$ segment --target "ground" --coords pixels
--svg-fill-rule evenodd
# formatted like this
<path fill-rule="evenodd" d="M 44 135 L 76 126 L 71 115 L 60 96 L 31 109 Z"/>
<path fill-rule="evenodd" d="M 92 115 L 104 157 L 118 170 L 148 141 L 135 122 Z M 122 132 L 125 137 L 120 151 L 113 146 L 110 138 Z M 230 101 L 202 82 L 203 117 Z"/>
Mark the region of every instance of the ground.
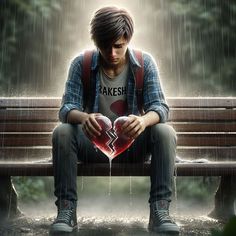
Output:
<path fill-rule="evenodd" d="M 155 235 L 153 234 L 149 234 L 146 228 L 148 222 L 146 218 L 142 219 L 139 218 L 135 219 L 112 219 L 104 218 L 96 219 L 93 217 L 89 218 L 85 217 L 79 217 L 78 221 L 79 223 L 79 231 L 72 234 L 65 234 L 67 235 L 90 236 L 129 236 L 133 235 L 142 236 Z M 51 217 L 47 218 L 31 218 L 25 217 L 13 221 L 9 224 L 5 225 L 0 231 L 0 235 L 5 236 L 13 236 L 24 235 L 28 236 L 35 235 L 40 236 L 49 235 L 49 227 L 53 220 Z M 210 233 L 212 228 L 220 228 L 223 226 L 216 221 L 214 221 L 201 216 L 193 218 L 185 217 L 183 216 L 178 219 L 178 223 L 181 227 L 181 231 L 180 235 L 185 236 L 210 235 Z"/>
<path fill-rule="evenodd" d="M 68 235 L 91 236 L 129 236 L 133 235 L 138 236 L 154 235 L 148 233 L 147 228 L 149 211 L 143 200 L 131 199 L 116 199 L 107 197 L 102 199 L 82 199 L 78 208 L 78 217 L 79 231 Z M 23 235 L 28 236 L 34 235 L 39 236 L 44 236 L 49 235 L 50 224 L 52 223 L 56 213 L 56 209 L 52 200 L 48 200 L 48 201 L 35 204 L 31 203 L 21 203 L 20 207 L 24 215 L 16 219 L 12 219 L 6 223 L 1 222 L 0 233 L 1 236 L 19 236 Z M 211 229 L 222 229 L 223 224 L 208 217 L 207 214 L 212 206 L 198 206 L 189 203 L 187 204 L 182 202 L 177 205 L 172 203 L 171 214 L 175 220 L 181 227 L 181 236 L 211 235 Z"/>

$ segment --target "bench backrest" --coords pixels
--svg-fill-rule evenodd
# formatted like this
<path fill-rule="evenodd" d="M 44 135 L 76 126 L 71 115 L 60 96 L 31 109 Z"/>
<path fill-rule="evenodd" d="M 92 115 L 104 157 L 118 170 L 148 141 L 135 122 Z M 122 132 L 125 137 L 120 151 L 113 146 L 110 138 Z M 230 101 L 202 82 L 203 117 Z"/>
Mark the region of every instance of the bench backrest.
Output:
<path fill-rule="evenodd" d="M 236 160 L 236 98 L 179 98 L 168 98 L 167 101 L 170 107 L 170 112 L 169 123 L 177 130 L 178 142 L 177 154 L 181 157 L 190 159 L 195 158 L 207 158 L 211 160 Z M 51 135 L 53 130 L 58 123 L 58 112 L 61 102 L 60 98 L 45 97 L 37 98 L 12 98 L 0 98 L 0 161 L 24 161 L 37 160 L 51 158 Z"/>

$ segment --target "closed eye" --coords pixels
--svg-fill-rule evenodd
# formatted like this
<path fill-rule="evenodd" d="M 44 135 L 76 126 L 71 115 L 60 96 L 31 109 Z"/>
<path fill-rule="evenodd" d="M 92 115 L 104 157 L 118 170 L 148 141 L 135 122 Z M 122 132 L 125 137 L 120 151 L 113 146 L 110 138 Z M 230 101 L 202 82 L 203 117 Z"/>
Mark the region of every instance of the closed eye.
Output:
<path fill-rule="evenodd" d="M 114 44 L 114 48 L 122 48 L 124 44 Z"/>

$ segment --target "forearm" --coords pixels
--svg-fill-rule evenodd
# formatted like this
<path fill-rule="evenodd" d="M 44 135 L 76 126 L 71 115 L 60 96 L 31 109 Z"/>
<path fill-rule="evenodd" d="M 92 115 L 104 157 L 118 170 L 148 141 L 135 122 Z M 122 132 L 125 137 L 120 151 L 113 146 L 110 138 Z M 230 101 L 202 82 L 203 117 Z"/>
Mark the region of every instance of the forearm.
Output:
<path fill-rule="evenodd" d="M 146 113 L 146 114 L 142 116 L 144 120 L 145 124 L 146 127 L 154 125 L 160 122 L 160 118 L 157 112 L 154 111 L 150 111 Z"/>
<path fill-rule="evenodd" d="M 74 109 L 70 111 L 69 110 L 67 117 L 67 123 L 75 124 L 79 124 L 83 123 L 84 119 L 85 121 L 88 116 L 88 113 L 79 111 L 79 110 Z"/>

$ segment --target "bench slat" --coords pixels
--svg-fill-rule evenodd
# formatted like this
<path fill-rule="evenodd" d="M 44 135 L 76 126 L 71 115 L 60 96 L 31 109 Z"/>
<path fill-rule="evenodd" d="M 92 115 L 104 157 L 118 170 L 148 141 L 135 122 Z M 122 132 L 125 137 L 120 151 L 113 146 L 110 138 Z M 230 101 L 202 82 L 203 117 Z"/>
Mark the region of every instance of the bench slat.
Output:
<path fill-rule="evenodd" d="M 9 160 L 16 161 L 30 161 L 34 160 L 48 159 L 52 158 L 52 147 L 50 146 L 42 146 L 34 147 L 36 146 L 32 147 L 1 147 L 0 150 L 0 161 L 4 161 L 2 160 L 9 161 Z"/>
<path fill-rule="evenodd" d="M 199 158 L 205 158 L 212 161 L 231 161 L 235 160 L 236 152 L 236 147 L 222 147 L 218 146 L 212 147 L 185 147 L 177 146 L 177 156 L 188 159 L 189 160 Z M 0 161 L 29 161 L 47 159 L 52 159 L 52 151 L 50 145 L 45 147 L 4 147 L 0 148 Z"/>
<path fill-rule="evenodd" d="M 184 110 L 171 110 L 170 113 L 169 120 L 174 121 L 180 121 L 184 122 L 197 121 L 235 121 L 236 119 L 236 110 L 227 109 L 223 110 L 212 110 L 192 109 L 186 109 Z"/>
<path fill-rule="evenodd" d="M 178 133 L 178 137 L 177 144 L 181 146 L 236 146 L 236 133 L 182 133 Z M 4 134 L 0 134 L 0 146 L 46 146 L 50 145 L 51 147 L 51 133 L 6 133 Z"/>
<path fill-rule="evenodd" d="M 186 122 L 195 121 L 193 122 L 200 121 L 236 121 L 236 110 L 229 109 L 221 110 L 213 110 L 193 109 L 186 109 L 182 110 L 170 110 L 170 116 L 169 120 L 174 121 L 182 121 Z M 21 122 L 29 121 L 27 122 L 37 121 L 50 122 L 54 121 L 58 121 L 58 110 L 50 110 L 40 109 L 38 110 L 2 110 L 0 113 L 0 122 L 10 122 L 15 121 Z"/>
<path fill-rule="evenodd" d="M 32 110 L 28 109 L 30 110 L 2 110 L 0 113 L 0 122 L 10 122 L 14 121 L 21 122 L 45 122 L 58 122 L 58 109 L 54 110 L 41 109 L 37 110 Z"/>
<path fill-rule="evenodd" d="M 203 107 L 207 108 L 212 107 L 222 107 L 231 108 L 236 107 L 236 98 L 234 97 L 173 97 L 168 97 L 167 100 L 169 106 L 172 107 Z M 5 107 L 60 107 L 61 101 L 61 97 L 21 97 L 19 100 L 19 97 L 0 97 L 0 107 L 4 108 Z"/>
<path fill-rule="evenodd" d="M 177 172 L 177 176 L 211 176 L 232 175 L 236 175 L 236 162 L 213 162 L 215 163 L 199 164 L 188 163 L 182 164 L 176 164 Z M 0 163 L 0 171 L 1 175 L 22 176 L 52 176 L 53 172 L 52 163 L 8 163 Z M 113 164 L 111 174 L 113 176 L 149 176 L 150 170 L 150 163 L 144 164 Z M 87 165 L 78 163 L 78 176 L 109 176 L 110 174 L 109 164 L 91 164 Z"/>
<path fill-rule="evenodd" d="M 236 123 L 234 122 L 221 123 L 217 122 L 202 123 L 196 122 L 169 122 L 170 125 L 178 132 L 231 132 L 236 132 Z M 55 127 L 59 124 L 59 122 L 55 122 L 41 123 L 42 122 L 21 123 L 17 122 L 19 123 L 0 123 L 0 132 L 52 132 Z"/>
<path fill-rule="evenodd" d="M 234 97 L 168 97 L 167 100 L 169 107 L 173 107 L 178 108 L 176 107 L 182 108 L 180 107 L 192 108 L 196 107 L 203 108 L 235 108 L 236 106 L 236 98 Z"/>
<path fill-rule="evenodd" d="M 23 107 L 30 108 L 45 108 L 43 107 L 50 108 L 59 108 L 61 103 L 61 98 L 57 97 L 19 97 L 0 97 L 0 107 L 5 108 L 25 108 Z"/>
<path fill-rule="evenodd" d="M 19 123 L 0 123 L 0 132 L 52 132 L 55 127 L 60 123 L 58 122 L 52 122 L 42 123 L 38 122 L 24 123 L 17 122 Z"/>
<path fill-rule="evenodd" d="M 178 132 L 236 132 L 236 123 L 234 122 L 221 122 L 223 123 L 215 122 L 207 122 L 203 123 L 197 122 L 170 122 L 169 124 Z"/>
<path fill-rule="evenodd" d="M 234 132 L 233 134 L 227 133 L 223 134 L 217 133 L 207 133 L 209 134 L 203 133 L 178 133 L 177 144 L 177 145 L 184 146 L 236 146 L 236 135 Z"/>

